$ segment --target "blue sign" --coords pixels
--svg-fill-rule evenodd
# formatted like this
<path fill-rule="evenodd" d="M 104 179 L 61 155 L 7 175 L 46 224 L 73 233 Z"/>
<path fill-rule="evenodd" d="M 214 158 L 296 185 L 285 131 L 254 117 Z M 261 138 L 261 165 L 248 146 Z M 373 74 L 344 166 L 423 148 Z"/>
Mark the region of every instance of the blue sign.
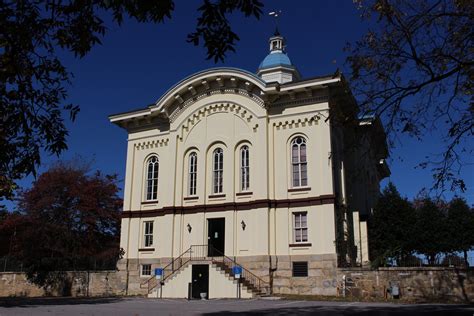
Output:
<path fill-rule="evenodd" d="M 238 266 L 234 266 L 233 269 L 233 274 L 236 275 L 241 275 L 242 273 L 242 267 Z"/>
<path fill-rule="evenodd" d="M 155 271 L 154 275 L 155 273 L 155 276 L 162 276 L 163 274 L 163 269 L 161 268 L 155 268 L 154 272 Z"/>

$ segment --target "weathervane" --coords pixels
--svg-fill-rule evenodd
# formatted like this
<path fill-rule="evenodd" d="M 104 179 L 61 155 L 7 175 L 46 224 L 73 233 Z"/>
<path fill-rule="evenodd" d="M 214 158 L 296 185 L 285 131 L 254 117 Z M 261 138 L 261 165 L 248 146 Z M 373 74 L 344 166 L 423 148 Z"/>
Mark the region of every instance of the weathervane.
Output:
<path fill-rule="evenodd" d="M 269 12 L 269 14 L 267 15 L 274 17 L 275 19 L 276 33 L 280 33 L 278 31 L 278 24 L 279 18 L 282 12 L 281 10 L 276 10 Z"/>

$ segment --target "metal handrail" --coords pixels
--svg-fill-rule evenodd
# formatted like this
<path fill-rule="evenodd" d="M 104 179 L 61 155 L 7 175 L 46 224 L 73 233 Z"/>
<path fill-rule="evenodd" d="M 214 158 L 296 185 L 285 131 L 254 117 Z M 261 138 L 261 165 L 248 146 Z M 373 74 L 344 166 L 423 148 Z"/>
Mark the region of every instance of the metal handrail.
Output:
<path fill-rule="evenodd" d="M 192 245 L 178 257 L 174 259 L 167 265 L 163 269 L 163 277 L 161 282 L 164 282 L 178 271 L 190 261 L 210 261 L 213 263 L 222 263 L 226 268 L 230 270 L 229 274 L 235 277 L 232 270 L 234 266 L 238 266 L 242 268 L 242 273 L 241 277 L 243 280 L 243 284 L 248 283 L 262 293 L 262 290 L 268 291 L 270 288 L 270 284 L 254 274 L 231 258 L 216 249 L 211 245 Z M 153 276 L 140 284 L 141 289 L 146 283 L 149 294 L 159 283 L 158 280 Z M 209 250 L 212 250 L 211 253 L 217 256 L 208 257 Z M 217 259 L 222 257 L 222 260 Z"/>

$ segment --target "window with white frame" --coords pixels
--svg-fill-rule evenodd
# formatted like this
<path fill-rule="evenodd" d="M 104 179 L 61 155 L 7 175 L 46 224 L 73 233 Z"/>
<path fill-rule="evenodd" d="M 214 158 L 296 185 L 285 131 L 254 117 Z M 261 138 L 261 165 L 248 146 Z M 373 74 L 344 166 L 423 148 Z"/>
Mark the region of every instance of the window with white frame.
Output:
<path fill-rule="evenodd" d="M 294 239 L 295 243 L 307 242 L 308 240 L 307 216 L 307 212 L 296 212 L 298 213 L 293 213 L 294 219 Z"/>
<path fill-rule="evenodd" d="M 153 246 L 153 221 L 145 221 L 144 224 L 144 240 L 143 238 L 144 247 L 149 247 Z"/>
<path fill-rule="evenodd" d="M 223 192 L 223 152 L 222 148 L 218 148 L 214 150 L 213 155 L 213 192 L 214 194 Z"/>
<path fill-rule="evenodd" d="M 291 153 L 292 171 L 293 187 L 298 187 L 307 186 L 308 182 L 307 175 L 307 164 L 306 145 L 306 141 L 304 137 L 298 136 L 293 139 L 291 143 Z"/>
<path fill-rule="evenodd" d="M 141 276 L 151 276 L 151 264 L 142 264 L 141 267 L 141 272 L 140 270 Z"/>
<path fill-rule="evenodd" d="M 241 147 L 240 152 L 240 165 L 241 191 L 245 191 L 249 190 L 250 186 L 249 154 L 249 147 L 246 145 Z"/>
<path fill-rule="evenodd" d="M 197 191 L 197 154 L 194 152 L 189 155 L 189 190 L 188 192 L 190 196 L 192 196 L 196 195 Z"/>
<path fill-rule="evenodd" d="M 147 163 L 146 186 L 146 200 L 155 200 L 157 199 L 158 177 L 159 161 L 157 156 L 153 156 L 148 159 Z"/>

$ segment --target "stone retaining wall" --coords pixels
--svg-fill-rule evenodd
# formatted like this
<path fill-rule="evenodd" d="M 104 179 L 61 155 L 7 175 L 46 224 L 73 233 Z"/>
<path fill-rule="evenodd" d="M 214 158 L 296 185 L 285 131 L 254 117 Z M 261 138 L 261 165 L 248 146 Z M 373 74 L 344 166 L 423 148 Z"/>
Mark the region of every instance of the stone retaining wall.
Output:
<path fill-rule="evenodd" d="M 328 255 L 319 256 L 281 256 L 269 258 L 246 258 L 242 264 L 267 281 L 270 264 L 273 271 L 273 293 L 278 294 L 324 295 L 342 295 L 342 280 L 345 275 L 347 282 L 347 295 L 356 297 L 381 299 L 390 297 L 388 290 L 390 286 L 396 284 L 400 289 L 400 297 L 406 300 L 433 299 L 439 301 L 464 302 L 474 302 L 474 270 L 460 270 L 452 268 L 382 268 L 374 270 L 355 268 L 342 269 L 336 268 L 335 257 Z M 100 271 L 98 272 L 66 272 L 62 281 L 55 286 L 44 289 L 28 282 L 24 273 L 8 272 L 0 273 L 0 297 L 17 296 L 25 296 L 29 297 L 40 296 L 105 296 L 146 294 L 146 289 L 141 289 L 140 284 L 143 280 L 135 271 L 129 271 L 128 278 L 128 292 L 126 288 L 127 280 L 127 271 Z M 308 277 L 292 277 L 291 261 L 308 261 Z"/>
<path fill-rule="evenodd" d="M 31 297 L 44 296 L 71 296 L 75 297 L 90 296 L 106 296 L 125 295 L 125 284 L 124 274 L 113 271 L 97 271 L 95 272 L 65 272 L 61 279 L 56 285 L 45 288 L 40 288 L 28 281 L 24 273 L 14 272 L 6 272 L 0 273 L 0 297 L 19 296 Z"/>
<path fill-rule="evenodd" d="M 398 285 L 400 292 L 400 298 L 408 300 L 421 300 L 431 299 L 439 301 L 462 302 L 474 302 L 474 270 L 461 270 L 453 268 L 419 267 L 421 268 L 379 268 L 378 270 L 358 269 L 354 268 L 346 269 L 338 269 L 338 280 L 342 280 L 343 275 L 346 275 L 348 289 L 347 294 L 357 297 L 363 297 L 380 298 L 391 297 L 389 290 L 392 284 Z M 342 289 L 339 282 L 339 291 L 342 295 Z"/>

